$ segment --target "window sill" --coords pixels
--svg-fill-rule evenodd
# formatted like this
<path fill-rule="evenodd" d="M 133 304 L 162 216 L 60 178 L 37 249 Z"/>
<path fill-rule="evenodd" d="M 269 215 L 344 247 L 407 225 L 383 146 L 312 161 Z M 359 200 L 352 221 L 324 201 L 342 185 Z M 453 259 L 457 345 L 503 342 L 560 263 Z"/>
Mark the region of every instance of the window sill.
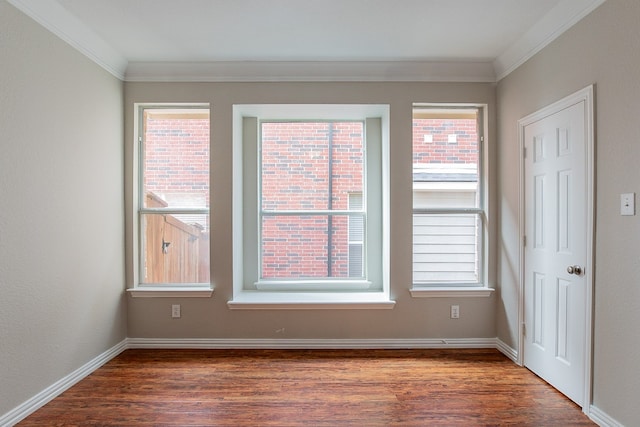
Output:
<path fill-rule="evenodd" d="M 369 289 L 372 285 L 371 281 L 359 280 L 340 281 L 330 280 L 305 280 L 301 281 L 293 280 L 263 280 L 254 284 L 258 291 L 275 291 L 300 293 L 304 293 L 308 291 L 343 291 L 340 295 L 344 295 L 345 286 L 348 286 L 349 291 L 356 293 Z"/>
<path fill-rule="evenodd" d="M 227 303 L 228 307 L 235 310 L 296 310 L 301 309 L 305 310 L 312 309 L 394 309 L 395 301 L 389 299 L 387 295 L 379 292 L 375 293 L 357 292 L 344 293 L 296 292 L 263 292 L 245 291 L 236 296 Z"/>
<path fill-rule="evenodd" d="M 496 289 L 485 287 L 414 287 L 410 291 L 413 298 L 430 298 L 453 297 L 489 297 Z"/>
<path fill-rule="evenodd" d="M 161 286 L 148 286 L 140 287 L 130 288 L 126 290 L 133 297 L 153 298 L 164 297 L 179 297 L 204 298 L 211 297 L 213 290 L 210 286 L 184 286 L 186 287 L 176 286 L 167 287 Z"/>

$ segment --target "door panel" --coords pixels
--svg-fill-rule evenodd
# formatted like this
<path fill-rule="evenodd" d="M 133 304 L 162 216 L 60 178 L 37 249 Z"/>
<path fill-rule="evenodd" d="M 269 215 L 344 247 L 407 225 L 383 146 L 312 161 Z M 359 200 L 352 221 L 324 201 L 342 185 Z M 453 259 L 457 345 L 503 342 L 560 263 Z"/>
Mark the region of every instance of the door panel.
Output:
<path fill-rule="evenodd" d="M 585 117 L 585 102 L 581 101 L 524 127 L 524 144 L 526 156 L 524 161 L 525 197 L 525 231 L 531 243 L 525 246 L 524 263 L 525 320 L 526 330 L 524 341 L 524 365 L 530 369 L 580 405 L 584 404 L 585 322 L 586 281 L 584 274 L 569 273 L 567 267 L 580 266 L 583 271 L 587 260 L 586 229 L 587 225 Z"/>

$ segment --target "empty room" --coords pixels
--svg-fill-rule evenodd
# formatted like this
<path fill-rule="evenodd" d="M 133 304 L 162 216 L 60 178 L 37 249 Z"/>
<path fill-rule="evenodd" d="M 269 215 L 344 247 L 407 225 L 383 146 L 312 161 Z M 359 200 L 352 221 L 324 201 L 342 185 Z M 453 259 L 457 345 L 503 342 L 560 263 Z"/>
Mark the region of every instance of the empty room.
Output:
<path fill-rule="evenodd" d="M 636 206 L 640 184 L 640 120 L 640 3 L 636 0 L 264 0 L 154 0 L 0 0 L 0 425 L 568 425 L 639 426 L 640 358 L 640 222 Z"/>

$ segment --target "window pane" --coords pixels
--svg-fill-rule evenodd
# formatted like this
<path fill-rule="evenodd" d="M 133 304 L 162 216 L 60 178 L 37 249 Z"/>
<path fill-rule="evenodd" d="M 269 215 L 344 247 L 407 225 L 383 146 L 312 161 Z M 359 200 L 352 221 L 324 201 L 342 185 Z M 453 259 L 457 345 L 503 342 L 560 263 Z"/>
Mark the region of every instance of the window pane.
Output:
<path fill-rule="evenodd" d="M 361 278 L 363 269 L 362 251 L 359 252 L 349 244 L 349 215 L 275 215 L 262 217 L 261 275 L 262 279 L 292 279 L 313 278 L 317 279 L 338 278 Z M 357 216 L 362 224 L 362 216 Z"/>
<path fill-rule="evenodd" d="M 208 210 L 209 206 L 210 138 L 208 109 L 192 108 L 145 108 L 143 112 L 141 155 L 141 207 L 143 211 L 140 215 L 141 269 L 141 283 L 206 283 L 210 282 L 209 259 L 209 247 L 210 231 Z M 159 214 L 144 212 L 146 208 L 181 209 L 180 213 Z"/>
<path fill-rule="evenodd" d="M 359 277 L 364 278 L 364 216 L 349 216 L 348 221 L 349 259 L 349 277 Z M 349 193 L 349 210 L 362 210 L 363 206 L 363 199 L 361 193 Z"/>
<path fill-rule="evenodd" d="M 478 190 L 479 174 L 479 142 L 476 110 L 440 110 L 415 108 L 413 118 L 413 170 L 414 208 L 472 208 L 479 207 L 479 194 Z"/>
<path fill-rule="evenodd" d="M 363 243 L 349 243 L 349 264 L 348 277 L 355 278 L 364 278 L 364 247 Z"/>
<path fill-rule="evenodd" d="M 198 109 L 145 109 L 144 114 L 144 132 L 142 156 L 144 207 L 149 208 L 160 207 L 183 208 L 209 208 L 209 111 Z"/>
<path fill-rule="evenodd" d="M 262 122 L 261 135 L 261 197 L 263 210 L 306 210 L 347 209 L 349 192 L 363 192 L 363 166 L 364 162 L 363 139 L 363 122 Z"/>
<path fill-rule="evenodd" d="M 209 230 L 201 224 L 209 224 L 209 214 L 188 215 L 142 214 L 141 219 L 143 254 L 144 252 L 142 279 L 142 283 L 206 283 L 210 282 L 209 263 L 209 243 L 210 235 Z"/>
<path fill-rule="evenodd" d="M 462 214 L 450 215 L 428 214 L 413 214 L 413 282 L 418 283 L 477 283 L 479 279 L 479 247 L 480 243 L 479 234 L 481 230 L 481 214 Z"/>

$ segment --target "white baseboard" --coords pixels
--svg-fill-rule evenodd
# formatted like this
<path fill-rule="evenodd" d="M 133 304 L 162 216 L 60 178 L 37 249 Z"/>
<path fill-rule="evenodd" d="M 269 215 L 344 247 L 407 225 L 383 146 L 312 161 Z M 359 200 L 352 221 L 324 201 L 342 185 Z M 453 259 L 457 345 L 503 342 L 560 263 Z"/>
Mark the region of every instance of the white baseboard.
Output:
<path fill-rule="evenodd" d="M 588 417 L 593 421 L 601 427 L 624 427 L 623 425 L 605 413 L 595 406 L 591 405 L 589 409 Z"/>
<path fill-rule="evenodd" d="M 590 405 L 588 414 L 589 418 L 601 427 L 624 427 L 624 425 L 618 422 L 595 406 Z M 497 337 L 496 340 L 496 348 L 515 363 L 517 363 L 518 355 L 517 351 L 509 346 Z"/>
<path fill-rule="evenodd" d="M 456 348 L 497 348 L 495 338 L 447 339 L 168 339 L 146 338 L 128 338 L 128 348 L 190 349 L 332 349 L 404 349 L 431 348 L 435 349 Z"/>
<path fill-rule="evenodd" d="M 43 406 L 125 350 L 150 348 L 159 349 L 400 349 L 495 348 L 513 361 L 517 362 L 517 351 L 498 338 L 428 339 L 207 339 L 171 339 L 149 338 L 127 338 L 15 408 L 0 417 L 0 426 L 13 426 Z M 601 427 L 625 427 L 595 406 L 590 406 L 588 416 Z"/>
<path fill-rule="evenodd" d="M 496 343 L 496 348 L 507 357 L 513 361 L 514 363 L 518 363 L 518 354 L 517 350 L 514 349 L 498 338 L 495 339 Z"/>
<path fill-rule="evenodd" d="M 154 348 L 159 349 L 437 349 L 492 348 L 497 349 L 513 360 L 514 350 L 496 338 L 412 339 L 207 339 L 171 339 L 149 338 L 127 338 L 23 403 L 0 417 L 0 426 L 13 426 L 43 406 L 125 350 L 132 349 Z M 620 424 L 601 424 L 617 427 Z"/>
<path fill-rule="evenodd" d="M 125 340 L 104 352 L 63 378 L 53 384 L 15 408 L 0 417 L 0 426 L 13 426 L 55 398 L 125 350 L 127 349 L 127 341 Z"/>

